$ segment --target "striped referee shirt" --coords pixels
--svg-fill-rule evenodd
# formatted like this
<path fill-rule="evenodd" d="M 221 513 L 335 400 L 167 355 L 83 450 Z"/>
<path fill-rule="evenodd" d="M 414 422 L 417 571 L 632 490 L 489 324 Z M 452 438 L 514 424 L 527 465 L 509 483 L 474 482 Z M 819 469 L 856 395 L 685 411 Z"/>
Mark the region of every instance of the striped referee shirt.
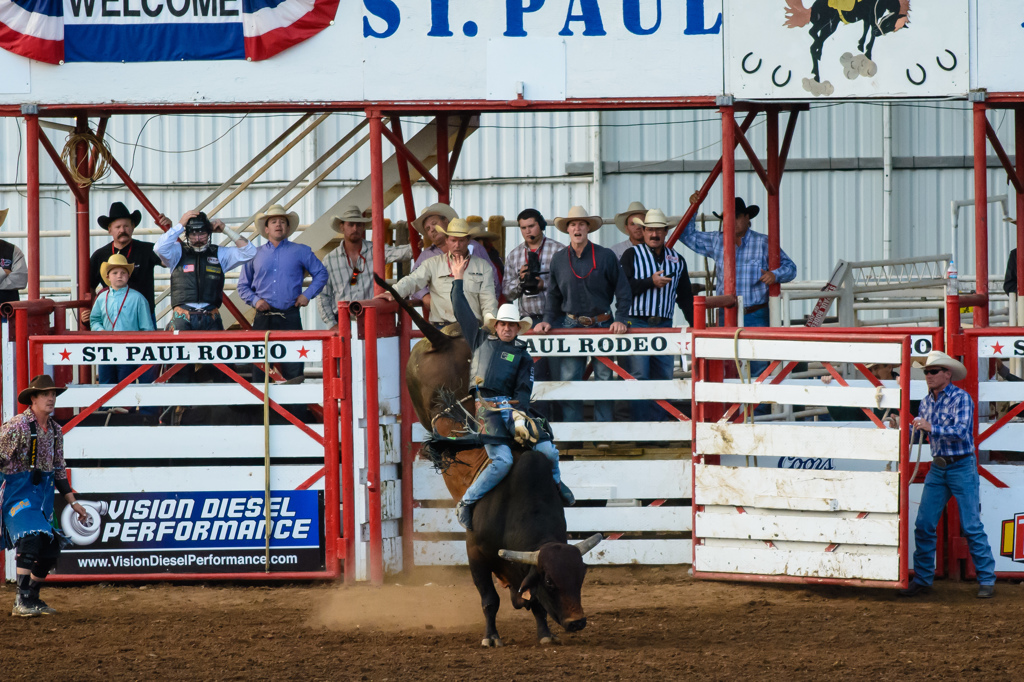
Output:
<path fill-rule="evenodd" d="M 672 319 L 676 304 L 683 311 L 688 323 L 692 326 L 693 316 L 693 295 L 685 259 L 673 250 L 662 247 L 657 255 L 644 243 L 625 250 L 622 257 L 621 264 L 630 286 L 633 297 L 629 312 L 630 317 L 658 317 Z M 672 280 L 660 289 L 653 284 L 653 274 L 660 271 L 663 276 Z"/>

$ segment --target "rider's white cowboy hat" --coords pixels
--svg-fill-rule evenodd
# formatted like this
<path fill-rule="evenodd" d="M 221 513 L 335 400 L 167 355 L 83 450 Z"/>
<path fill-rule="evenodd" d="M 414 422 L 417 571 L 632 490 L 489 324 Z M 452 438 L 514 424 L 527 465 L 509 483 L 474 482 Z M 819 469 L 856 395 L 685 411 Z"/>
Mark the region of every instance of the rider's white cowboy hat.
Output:
<path fill-rule="evenodd" d="M 931 351 L 927 356 L 924 364 L 915 362 L 914 367 L 920 369 L 926 369 L 930 367 L 940 367 L 950 369 L 952 373 L 952 377 L 953 381 L 959 381 L 965 379 L 967 375 L 966 367 L 961 363 L 943 352 L 939 351 Z"/>
<path fill-rule="evenodd" d="M 483 326 L 491 332 L 494 333 L 497 321 L 510 322 L 515 322 L 519 324 L 521 333 L 529 330 L 532 326 L 532 319 L 529 317 L 521 318 L 518 307 L 514 304 L 507 303 L 500 306 L 496 317 L 485 312 Z"/>
<path fill-rule="evenodd" d="M 288 222 L 288 228 L 285 235 L 285 239 L 291 236 L 296 230 L 299 225 L 299 215 L 295 212 L 288 212 L 280 205 L 275 204 L 269 207 L 265 213 L 259 214 L 256 220 L 257 231 L 265 238 L 267 237 L 266 226 L 268 220 L 272 217 L 285 217 Z"/>
<path fill-rule="evenodd" d="M 642 202 L 635 201 L 630 204 L 625 212 L 620 213 L 615 216 L 614 221 L 618 229 L 623 233 L 628 235 L 627 221 L 631 216 L 638 215 L 646 215 L 648 211 Z"/>
<path fill-rule="evenodd" d="M 413 221 L 414 228 L 421 234 L 425 234 L 425 228 L 424 224 L 426 219 L 433 215 L 439 216 L 449 221 L 459 218 L 458 213 L 447 204 L 440 203 L 436 203 L 424 209 L 416 220 Z"/>
<path fill-rule="evenodd" d="M 570 222 L 577 221 L 584 221 L 588 223 L 590 227 L 589 232 L 596 232 L 603 224 L 603 219 L 599 216 L 595 216 L 589 215 L 587 210 L 581 206 L 572 206 L 569 211 L 567 217 L 554 219 L 555 225 L 558 230 L 564 233 L 568 233 L 568 226 Z"/>

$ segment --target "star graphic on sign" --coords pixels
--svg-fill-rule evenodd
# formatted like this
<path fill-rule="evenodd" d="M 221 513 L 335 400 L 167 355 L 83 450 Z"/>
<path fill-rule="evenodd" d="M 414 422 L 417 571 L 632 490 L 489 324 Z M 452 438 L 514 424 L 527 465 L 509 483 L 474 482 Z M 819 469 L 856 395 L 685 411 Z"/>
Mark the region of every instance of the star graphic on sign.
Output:
<path fill-rule="evenodd" d="M 1001 344 L 997 343 L 992 345 L 992 352 L 995 354 L 1002 354 L 1003 350 L 1003 346 Z"/>
<path fill-rule="evenodd" d="M 306 358 L 309 352 L 308 348 L 306 350 L 304 346 L 299 349 L 298 353 L 301 358 Z"/>
<path fill-rule="evenodd" d="M 70 360 L 71 352 L 66 350 L 66 347 L 60 354 L 62 360 L 66 361 Z"/>

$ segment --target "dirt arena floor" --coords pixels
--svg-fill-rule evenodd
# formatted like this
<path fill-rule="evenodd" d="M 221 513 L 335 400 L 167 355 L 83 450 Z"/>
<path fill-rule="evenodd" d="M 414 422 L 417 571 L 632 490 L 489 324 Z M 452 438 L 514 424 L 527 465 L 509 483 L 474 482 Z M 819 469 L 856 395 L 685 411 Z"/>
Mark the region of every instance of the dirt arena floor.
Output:
<path fill-rule="evenodd" d="M 507 646 L 497 650 L 479 648 L 483 627 L 478 598 L 466 570 L 423 571 L 380 589 L 319 584 L 265 586 L 156 584 L 131 587 L 102 586 L 50 588 L 43 594 L 59 616 L 31 619 L 0 618 L 0 677 L 4 680 L 253 680 L 518 680 L 567 678 L 634 679 L 870 679 L 874 680 L 974 678 L 1008 680 L 1024 678 L 1024 585 L 1000 583 L 993 601 L 975 600 L 973 584 L 941 583 L 931 596 L 903 602 L 887 591 L 828 587 L 773 586 L 694 581 L 681 569 L 596 568 L 589 573 L 584 595 L 589 624 L 581 634 L 561 633 L 561 646 L 536 645 L 532 615 L 511 609 L 504 593 L 498 626 Z M 4 613 L 13 599 L 12 585 L 0 589 Z"/>

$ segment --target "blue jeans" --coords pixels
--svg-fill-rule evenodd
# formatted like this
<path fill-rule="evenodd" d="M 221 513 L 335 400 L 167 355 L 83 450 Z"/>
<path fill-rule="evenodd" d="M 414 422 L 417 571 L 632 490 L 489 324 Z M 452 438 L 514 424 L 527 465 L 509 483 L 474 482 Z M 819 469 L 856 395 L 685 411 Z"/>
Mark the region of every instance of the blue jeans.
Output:
<path fill-rule="evenodd" d="M 769 310 L 767 307 L 744 316 L 744 327 L 770 327 L 770 315 Z M 770 363 L 766 361 L 750 361 L 749 366 L 750 366 L 751 380 L 754 381 L 768 367 Z"/>
<path fill-rule="evenodd" d="M 980 494 L 976 458 L 972 455 L 956 462 L 943 469 L 933 465 L 926 478 L 915 526 L 914 580 L 922 585 L 931 586 L 934 576 L 937 525 L 950 497 L 955 496 L 958 503 L 962 531 L 967 539 L 970 553 L 975 565 L 978 581 L 982 585 L 992 585 L 995 581 L 995 561 L 980 516 Z"/>
<path fill-rule="evenodd" d="M 555 363 L 559 380 L 564 381 L 582 381 L 588 360 L 586 357 L 570 357 L 558 359 Z M 563 421 L 570 422 L 583 422 L 583 401 L 563 401 L 562 406 L 562 413 Z M 595 401 L 594 406 L 595 421 L 604 422 L 609 422 L 613 420 L 613 401 Z M 595 361 L 593 374 L 596 381 L 611 381 L 613 377 L 612 370 L 599 361 Z M 568 329 L 584 327 L 568 317 L 563 317 L 556 327 Z M 590 329 L 605 329 L 610 326 L 610 321 L 593 325 Z"/>
<path fill-rule="evenodd" d="M 624 369 L 639 381 L 652 380 L 672 380 L 675 358 L 671 355 L 663 355 L 643 356 L 624 356 L 621 363 Z M 630 402 L 631 415 L 632 421 L 666 421 L 669 417 L 668 413 L 653 400 L 635 400 Z M 626 323 L 631 329 L 652 327 L 646 318 L 628 317 Z M 670 320 L 654 327 L 661 328 L 672 328 L 672 322 Z"/>
<path fill-rule="evenodd" d="M 465 493 L 462 499 L 462 503 L 468 506 L 474 504 L 501 482 L 513 465 L 513 459 L 511 449 L 507 444 L 486 444 L 485 449 L 490 461 Z M 550 440 L 545 440 L 534 445 L 532 449 L 542 453 L 548 458 L 552 465 L 553 479 L 557 485 L 561 481 L 559 464 L 558 451 Z"/>

